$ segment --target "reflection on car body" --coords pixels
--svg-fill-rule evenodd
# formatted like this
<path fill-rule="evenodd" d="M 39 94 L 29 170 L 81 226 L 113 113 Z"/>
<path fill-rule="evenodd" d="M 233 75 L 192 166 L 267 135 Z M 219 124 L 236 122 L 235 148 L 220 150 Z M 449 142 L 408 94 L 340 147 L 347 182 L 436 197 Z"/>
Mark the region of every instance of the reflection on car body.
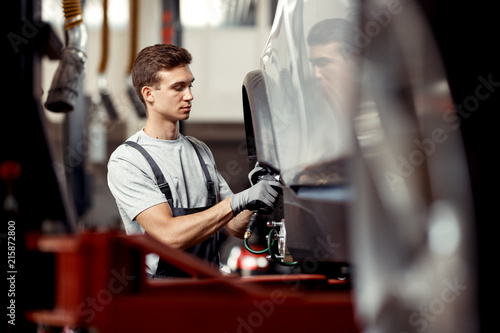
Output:
<path fill-rule="evenodd" d="M 471 201 L 461 139 L 455 128 L 453 105 L 438 50 L 416 3 L 408 1 L 302 1 L 280 0 L 271 32 L 262 54 L 260 68 L 248 74 L 243 83 L 245 123 L 250 164 L 258 161 L 280 175 L 284 184 L 282 217 L 286 231 L 286 249 L 304 272 L 319 272 L 335 277 L 347 272 L 355 285 L 356 312 L 366 330 L 396 332 L 422 330 L 437 332 L 469 332 L 472 328 L 462 322 L 474 323 L 476 314 L 473 305 L 476 293 L 475 282 L 469 272 L 475 267 L 470 254 L 473 247 Z M 468 288 L 452 302 L 435 301 L 452 283 Z M 432 312 L 432 321 L 421 315 L 422 308 Z"/>

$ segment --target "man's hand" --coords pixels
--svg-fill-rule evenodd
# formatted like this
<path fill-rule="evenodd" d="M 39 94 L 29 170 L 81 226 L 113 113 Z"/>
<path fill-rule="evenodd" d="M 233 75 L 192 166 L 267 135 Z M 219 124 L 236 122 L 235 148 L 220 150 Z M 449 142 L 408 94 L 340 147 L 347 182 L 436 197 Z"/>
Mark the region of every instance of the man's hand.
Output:
<path fill-rule="evenodd" d="M 269 173 L 267 169 L 261 165 L 260 164 L 259 162 L 256 162 L 254 169 L 252 169 L 248 175 L 248 178 L 251 185 L 253 186 L 258 183 L 260 179 L 258 178 L 261 176 Z"/>
<path fill-rule="evenodd" d="M 278 191 L 272 187 L 280 188 L 281 184 L 277 181 L 273 180 L 262 180 L 248 189 L 233 195 L 230 204 L 235 216 L 244 209 L 255 210 L 264 208 L 271 209 L 278 196 Z"/>

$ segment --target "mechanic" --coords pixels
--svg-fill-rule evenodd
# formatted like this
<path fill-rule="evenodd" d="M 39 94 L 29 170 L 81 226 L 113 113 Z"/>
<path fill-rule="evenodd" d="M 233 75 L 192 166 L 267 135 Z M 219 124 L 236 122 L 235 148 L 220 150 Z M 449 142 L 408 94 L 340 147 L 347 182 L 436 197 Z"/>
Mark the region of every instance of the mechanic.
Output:
<path fill-rule="evenodd" d="M 146 109 L 147 116 L 145 126 L 114 151 L 108 162 L 108 185 L 116 201 L 127 234 L 148 234 L 167 245 L 194 254 L 219 268 L 219 246 L 218 231 L 223 227 L 234 236 L 242 239 L 253 209 L 273 206 L 278 195 L 279 181 L 262 181 L 241 192 L 233 194 L 227 183 L 218 171 L 212 153 L 206 144 L 196 138 L 182 135 L 179 131 L 179 121 L 188 119 L 191 111 L 193 98 L 191 90 L 194 78 L 189 66 L 192 60 L 191 54 L 184 48 L 168 44 L 157 44 L 145 48 L 138 53 L 133 66 L 132 79 L 135 90 Z M 157 254 L 151 253 L 146 256 L 146 270 L 150 278 L 189 276 L 162 260 Z"/>

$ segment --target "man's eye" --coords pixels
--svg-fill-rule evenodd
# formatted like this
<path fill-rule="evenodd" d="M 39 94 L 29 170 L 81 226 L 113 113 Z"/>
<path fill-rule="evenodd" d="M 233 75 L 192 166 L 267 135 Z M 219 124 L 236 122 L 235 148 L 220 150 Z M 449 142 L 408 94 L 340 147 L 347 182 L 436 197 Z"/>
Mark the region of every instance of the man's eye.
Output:
<path fill-rule="evenodd" d="M 332 62 L 330 59 L 320 58 L 319 59 L 315 59 L 311 61 L 312 65 L 320 68 L 325 66 Z"/>

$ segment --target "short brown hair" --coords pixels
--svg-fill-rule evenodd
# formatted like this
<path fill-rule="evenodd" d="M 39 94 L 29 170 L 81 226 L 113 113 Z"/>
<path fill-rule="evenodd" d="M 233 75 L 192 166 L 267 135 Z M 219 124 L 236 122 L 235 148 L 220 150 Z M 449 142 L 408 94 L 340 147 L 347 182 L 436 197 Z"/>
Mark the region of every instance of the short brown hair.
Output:
<path fill-rule="evenodd" d="M 354 52 L 359 53 L 354 45 L 355 31 L 355 25 L 351 22 L 342 18 L 335 18 L 333 19 L 325 19 L 315 24 L 310 30 L 307 37 L 307 42 L 309 46 L 322 45 L 336 42 L 342 45 L 342 50 L 347 51 L 342 53 L 345 59 Z"/>
<path fill-rule="evenodd" d="M 171 44 L 157 44 L 146 47 L 139 52 L 135 59 L 132 71 L 132 82 L 135 90 L 140 100 L 145 104 L 145 102 L 141 91 L 144 86 L 151 86 L 156 88 L 160 82 L 158 72 L 181 66 L 190 64 L 192 60 L 192 55 L 185 48 Z"/>

